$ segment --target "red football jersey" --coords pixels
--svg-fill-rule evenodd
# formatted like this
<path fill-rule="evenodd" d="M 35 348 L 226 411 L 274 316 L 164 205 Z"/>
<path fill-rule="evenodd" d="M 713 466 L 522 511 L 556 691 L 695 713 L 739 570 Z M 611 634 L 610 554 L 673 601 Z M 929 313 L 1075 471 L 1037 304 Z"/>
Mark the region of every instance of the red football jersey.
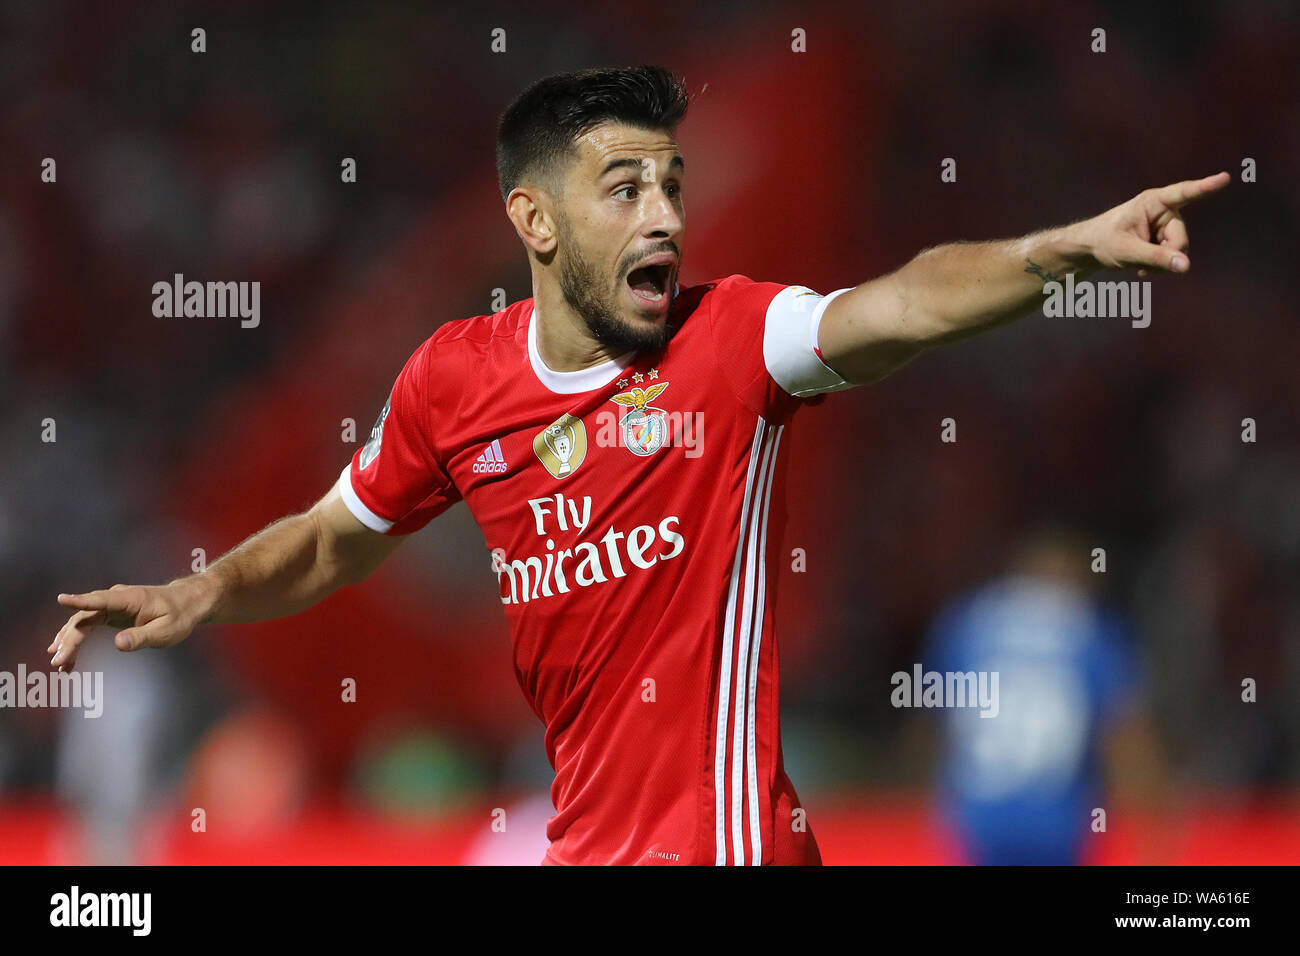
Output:
<path fill-rule="evenodd" d="M 417 349 L 400 373 L 369 440 L 340 475 L 339 488 L 351 511 L 369 527 L 388 534 L 411 534 L 462 497 L 485 535 L 511 634 L 516 678 L 545 728 L 545 748 L 555 771 L 545 864 L 817 864 L 819 851 L 781 759 L 772 556 L 782 553 L 781 452 L 783 430 L 805 397 L 851 387 L 819 359 L 816 327 L 829 300 L 807 288 L 731 277 L 677 290 L 670 321 L 676 330 L 666 346 L 574 372 L 551 371 L 538 354 L 533 299 L 516 302 L 499 313 L 446 323 Z"/>

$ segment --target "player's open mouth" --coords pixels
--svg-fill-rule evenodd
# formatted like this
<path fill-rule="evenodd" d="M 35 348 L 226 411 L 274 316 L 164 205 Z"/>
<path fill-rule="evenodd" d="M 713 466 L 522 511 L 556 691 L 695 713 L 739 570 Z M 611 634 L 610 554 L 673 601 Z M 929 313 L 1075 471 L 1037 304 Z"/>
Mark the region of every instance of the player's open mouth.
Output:
<path fill-rule="evenodd" d="M 666 262 L 661 264 L 645 265 L 632 270 L 628 275 L 626 280 L 635 299 L 648 306 L 657 307 L 666 302 L 672 269 L 671 263 Z"/>

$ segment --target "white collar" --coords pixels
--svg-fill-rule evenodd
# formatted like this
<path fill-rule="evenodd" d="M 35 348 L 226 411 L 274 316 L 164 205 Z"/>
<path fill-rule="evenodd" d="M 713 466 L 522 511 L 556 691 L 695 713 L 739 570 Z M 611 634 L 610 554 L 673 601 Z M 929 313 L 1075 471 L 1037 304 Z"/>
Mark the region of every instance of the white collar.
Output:
<path fill-rule="evenodd" d="M 619 357 L 588 368 L 575 371 L 560 372 L 550 369 L 541 358 L 537 345 L 537 314 L 535 298 L 530 315 L 528 333 L 528 350 L 530 363 L 538 379 L 552 392 L 563 394 L 575 394 L 594 390 L 603 387 L 616 379 L 637 354 L 633 350 Z M 674 287 L 674 301 L 680 293 L 680 282 Z"/>
<path fill-rule="evenodd" d="M 636 355 L 635 351 L 588 368 L 563 372 L 550 369 L 541 358 L 537 345 L 537 314 L 535 303 L 529 318 L 528 339 L 528 355 L 534 372 L 543 385 L 553 392 L 563 394 L 574 394 L 591 391 L 607 385 L 615 380 Z"/>

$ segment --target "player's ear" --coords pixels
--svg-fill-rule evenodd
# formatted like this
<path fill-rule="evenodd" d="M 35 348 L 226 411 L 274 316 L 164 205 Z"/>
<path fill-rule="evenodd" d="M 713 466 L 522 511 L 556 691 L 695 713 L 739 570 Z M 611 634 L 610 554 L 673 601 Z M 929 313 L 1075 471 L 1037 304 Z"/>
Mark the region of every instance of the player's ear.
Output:
<path fill-rule="evenodd" d="M 506 202 L 507 213 L 520 237 L 531 250 L 539 255 L 545 255 L 553 251 L 557 240 L 554 218 L 550 211 L 551 205 L 544 191 L 532 186 L 517 186 L 508 196 Z"/>

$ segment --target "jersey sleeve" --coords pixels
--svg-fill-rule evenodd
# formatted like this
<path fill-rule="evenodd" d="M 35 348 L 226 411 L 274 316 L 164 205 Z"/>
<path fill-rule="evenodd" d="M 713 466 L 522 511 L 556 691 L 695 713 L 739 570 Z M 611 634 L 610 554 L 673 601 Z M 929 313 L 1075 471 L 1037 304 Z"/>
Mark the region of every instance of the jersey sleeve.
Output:
<path fill-rule="evenodd" d="M 792 414 L 803 400 L 853 387 L 823 361 L 817 343 L 818 327 L 827 305 L 847 289 L 841 289 L 824 296 L 805 286 L 755 281 L 739 274 L 720 281 L 714 291 L 714 301 L 708 312 L 718 361 L 733 390 L 745 405 L 767 418 L 780 419 Z"/>
<path fill-rule="evenodd" d="M 356 452 L 339 477 L 338 488 L 347 507 L 365 526 L 384 534 L 401 535 L 417 531 L 461 498 L 459 492 L 437 458 L 428 434 L 439 409 L 428 392 L 430 341 L 413 354 L 399 374 L 364 446 Z"/>

